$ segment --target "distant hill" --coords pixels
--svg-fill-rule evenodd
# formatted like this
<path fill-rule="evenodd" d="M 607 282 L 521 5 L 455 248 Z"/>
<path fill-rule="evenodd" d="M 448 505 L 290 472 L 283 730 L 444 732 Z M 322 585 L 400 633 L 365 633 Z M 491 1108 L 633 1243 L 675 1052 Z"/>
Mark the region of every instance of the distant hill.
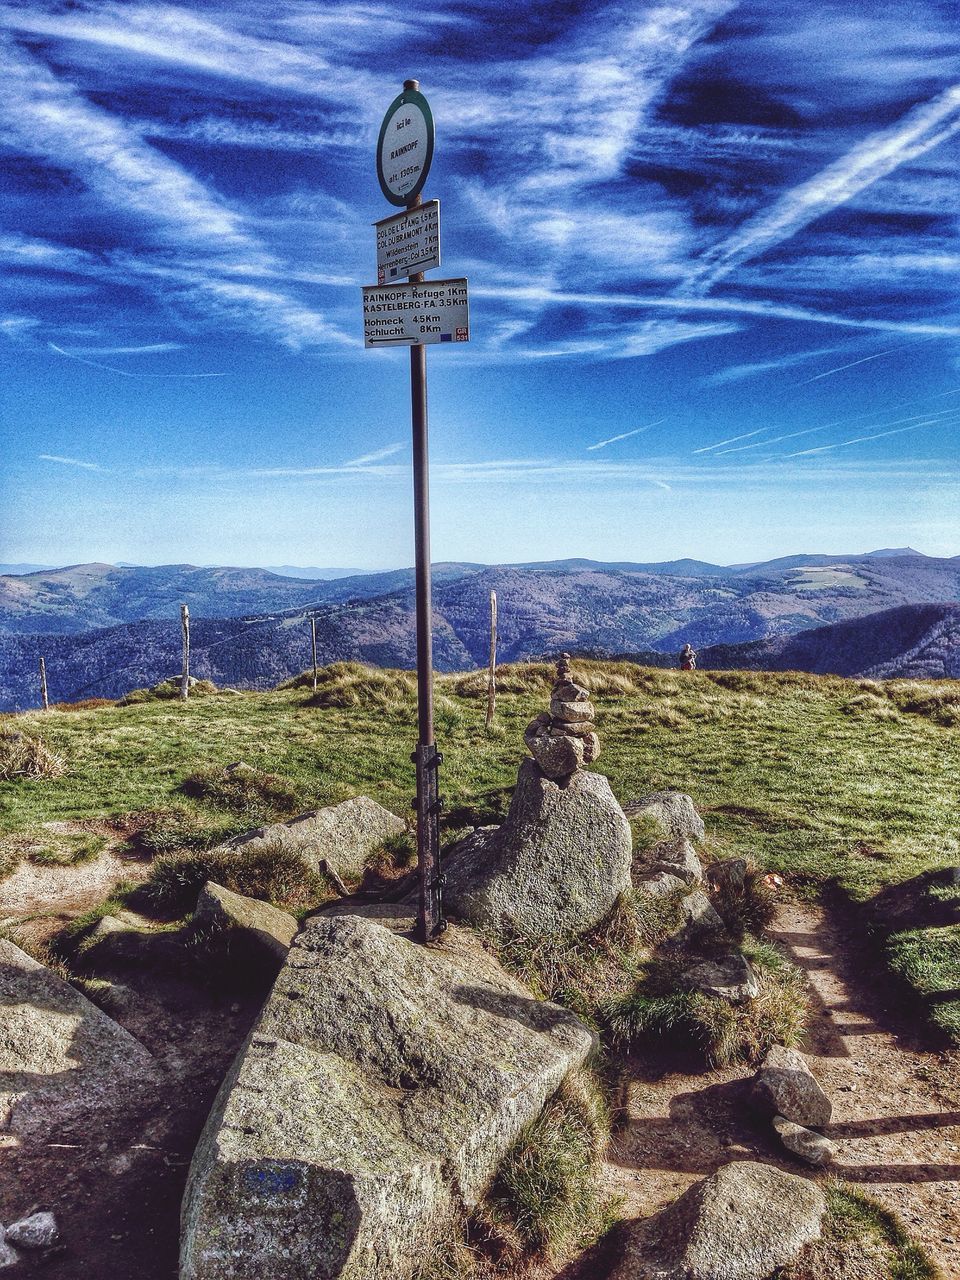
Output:
<path fill-rule="evenodd" d="M 767 670 L 796 670 L 816 673 L 873 678 L 960 678 L 960 605 L 907 605 L 789 636 L 769 638 L 741 645 L 717 645 L 700 651 L 698 665 L 706 669 L 745 668 Z"/>
<path fill-rule="evenodd" d="M 489 592 L 496 589 L 499 605 L 499 657 L 506 663 L 567 649 L 597 654 L 658 653 L 671 658 L 688 639 L 710 665 L 809 669 L 847 674 L 941 675 L 955 668 L 955 604 L 960 596 L 960 562 L 923 557 L 881 557 L 720 577 L 685 577 L 606 569 L 491 567 L 456 564 L 435 566 L 434 649 L 437 669 L 450 671 L 483 665 L 487 656 Z M 210 617 L 192 604 L 193 672 L 222 684 L 264 689 L 308 666 L 310 650 L 308 617 L 316 617 L 320 661 L 354 659 L 385 666 L 415 665 L 415 623 L 412 572 L 405 570 L 325 583 L 303 583 L 254 570 L 183 570 L 184 577 L 171 574 L 164 599 L 123 597 L 143 611 L 140 620 L 85 632 L 7 635 L 0 656 L 0 709 L 36 705 L 36 658 L 44 654 L 53 699 L 116 695 L 173 674 L 180 666 L 179 587 L 210 586 L 210 575 L 221 574 L 236 591 L 266 582 L 309 600 L 241 617 Z M 90 576 L 71 579 L 74 590 L 87 581 L 95 601 L 110 566 L 83 566 Z M 859 619 L 862 630 L 842 628 Z"/>
<path fill-rule="evenodd" d="M 0 635 L 27 634 L 75 634 L 134 621 L 179 617 L 179 604 L 187 602 L 192 614 L 209 618 L 236 617 L 262 614 L 310 605 L 386 594 L 413 582 L 412 569 L 327 580 L 301 580 L 258 568 L 200 567 L 185 564 L 141 567 L 94 563 L 0 577 Z M 439 580 L 473 570 L 478 566 L 440 565 L 435 568 Z"/>

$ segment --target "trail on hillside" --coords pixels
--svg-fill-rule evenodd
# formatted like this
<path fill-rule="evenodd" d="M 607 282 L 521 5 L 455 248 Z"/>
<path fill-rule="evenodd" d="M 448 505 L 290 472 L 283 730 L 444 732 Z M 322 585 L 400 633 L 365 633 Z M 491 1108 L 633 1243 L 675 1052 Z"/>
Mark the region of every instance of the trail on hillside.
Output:
<path fill-rule="evenodd" d="M 843 919 L 810 904 L 785 904 L 768 932 L 806 973 L 811 985 L 811 1016 L 804 1054 L 834 1104 L 833 1122 L 823 1131 L 839 1145 L 838 1162 L 830 1172 L 865 1191 L 897 1214 L 950 1280 L 960 1276 L 960 1052 L 923 1049 L 893 1002 L 888 1004 L 890 981 L 872 960 L 859 930 L 845 928 Z M 686 1188 L 732 1160 L 755 1159 L 819 1180 L 827 1176 L 787 1156 L 769 1126 L 751 1115 L 747 1091 L 753 1070 L 740 1066 L 702 1073 L 692 1062 L 658 1046 L 627 1058 L 621 1089 L 622 1113 L 603 1169 L 606 1194 L 621 1199 L 623 1218 L 645 1217 L 673 1202 Z M 549 1274 L 557 1280 L 602 1280 L 613 1260 L 603 1249 Z"/>

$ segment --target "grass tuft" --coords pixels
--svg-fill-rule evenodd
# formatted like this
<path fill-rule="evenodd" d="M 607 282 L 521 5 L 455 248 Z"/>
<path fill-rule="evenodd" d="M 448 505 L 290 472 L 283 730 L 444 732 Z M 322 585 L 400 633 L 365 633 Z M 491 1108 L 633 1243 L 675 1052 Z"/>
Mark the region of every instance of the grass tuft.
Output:
<path fill-rule="evenodd" d="M 223 769 L 204 768 L 188 776 L 181 782 L 181 791 L 190 797 L 200 799 L 251 819 L 252 825 L 279 815 L 292 815 L 303 808 L 303 798 L 298 788 L 289 780 L 277 774 L 262 771 L 240 761 Z"/>
<path fill-rule="evenodd" d="M 298 911 L 314 907 L 336 896 L 325 879 L 309 867 L 299 855 L 279 847 L 250 849 L 240 846 L 236 848 L 225 847 L 161 856 L 155 861 L 148 879 L 131 896 L 158 911 L 178 916 L 192 910 L 201 889 L 207 880 L 211 880 L 236 893 L 270 902 L 291 911 Z"/>
<path fill-rule="evenodd" d="M 609 1135 L 610 1119 L 605 1100 L 595 1080 L 585 1072 L 571 1074 L 537 1120 L 526 1130 L 500 1167 L 485 1204 L 491 1223 L 503 1231 L 506 1242 L 519 1252 L 557 1258 L 575 1244 L 580 1250 L 595 1242 L 609 1224 L 597 1183 L 600 1164 Z"/>
<path fill-rule="evenodd" d="M 757 1062 L 775 1042 L 791 1047 L 801 1043 L 808 1010 L 805 976 L 771 944 L 747 937 L 742 948 L 758 978 L 760 991 L 757 997 L 738 1007 L 687 986 L 682 975 L 692 962 L 691 956 L 658 956 L 642 964 L 640 978 L 630 993 L 608 1000 L 603 1008 L 614 1039 L 625 1044 L 637 1039 L 670 1035 L 699 1050 L 711 1066 L 725 1066 L 737 1061 Z"/>
<path fill-rule="evenodd" d="M 65 772 L 65 762 L 63 756 L 49 748 L 40 736 L 20 732 L 16 730 L 5 730 L 0 733 L 0 782 L 23 778 L 36 779 L 56 779 Z"/>

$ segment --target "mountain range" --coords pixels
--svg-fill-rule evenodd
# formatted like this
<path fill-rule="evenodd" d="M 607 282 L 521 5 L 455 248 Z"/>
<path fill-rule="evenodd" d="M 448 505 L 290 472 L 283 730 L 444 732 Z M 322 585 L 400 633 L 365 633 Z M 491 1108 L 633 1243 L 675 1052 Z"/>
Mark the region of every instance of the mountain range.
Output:
<path fill-rule="evenodd" d="M 723 567 L 696 560 L 608 564 L 576 559 L 504 566 L 452 563 L 434 565 L 434 653 L 438 670 L 473 668 L 487 661 L 490 590 L 498 592 L 500 660 L 528 659 L 563 650 L 636 656 L 660 666 L 688 641 L 701 652 L 701 665 L 940 677 L 959 675 L 960 558 L 932 558 L 904 548 L 851 556 L 797 555 L 757 564 Z M 264 689 L 309 665 L 311 616 L 316 620 L 320 662 L 349 659 L 405 668 L 415 665 L 414 573 L 407 569 L 324 580 L 302 580 L 259 569 L 178 565 L 145 567 L 93 564 L 0 578 L 0 709 L 36 705 L 36 660 L 44 655 L 53 700 L 118 695 L 176 672 L 180 663 L 179 604 L 186 601 L 192 614 L 192 672 L 220 683 Z"/>

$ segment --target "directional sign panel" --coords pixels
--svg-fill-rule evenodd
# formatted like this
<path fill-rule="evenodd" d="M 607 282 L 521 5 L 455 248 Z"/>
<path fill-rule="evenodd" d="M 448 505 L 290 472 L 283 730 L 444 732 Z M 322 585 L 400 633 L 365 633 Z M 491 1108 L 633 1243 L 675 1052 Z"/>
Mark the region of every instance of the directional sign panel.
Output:
<path fill-rule="evenodd" d="M 433 200 L 411 210 L 376 222 L 378 283 L 382 284 L 413 274 L 440 267 L 439 200 Z"/>
<path fill-rule="evenodd" d="M 432 280 L 419 284 L 369 286 L 363 287 L 364 347 L 406 346 L 469 341 L 469 327 L 467 279 Z"/>

